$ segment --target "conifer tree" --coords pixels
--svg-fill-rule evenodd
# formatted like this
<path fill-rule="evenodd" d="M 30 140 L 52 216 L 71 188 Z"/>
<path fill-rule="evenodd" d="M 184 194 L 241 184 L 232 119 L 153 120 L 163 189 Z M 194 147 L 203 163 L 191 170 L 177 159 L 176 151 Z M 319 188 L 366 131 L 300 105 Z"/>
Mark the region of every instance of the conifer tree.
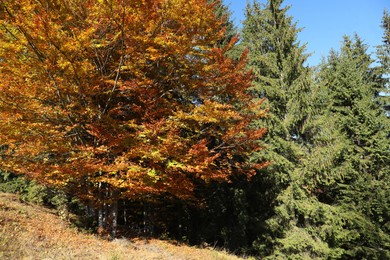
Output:
<path fill-rule="evenodd" d="M 382 45 L 377 47 L 377 56 L 379 61 L 381 65 L 381 70 L 382 74 L 386 75 L 384 84 L 385 88 L 382 93 L 381 103 L 382 103 L 385 109 L 388 116 L 390 117 L 390 77 L 389 79 L 390 71 L 390 16 L 387 10 L 385 10 L 383 15 L 381 27 L 383 28 L 384 32 Z"/>
<path fill-rule="evenodd" d="M 238 35 L 238 31 L 233 21 L 232 20 L 232 14 L 230 11 L 228 6 L 223 3 L 223 1 L 217 1 L 209 0 L 210 3 L 214 3 L 216 5 L 215 8 L 215 13 L 219 20 L 220 19 L 222 23 L 221 26 L 224 31 L 225 31 L 224 36 L 218 41 L 218 45 L 219 47 L 223 47 L 230 43 L 232 39 Z"/>
<path fill-rule="evenodd" d="M 255 1 L 247 6 L 243 32 L 243 45 L 250 50 L 250 68 L 255 76 L 255 82 L 250 90 L 254 99 L 266 98 L 269 109 L 269 117 L 263 121 L 256 122 L 260 125 L 265 123 L 268 129 L 268 133 L 264 141 L 267 148 L 267 160 L 271 161 L 271 165 L 265 170 L 260 172 L 250 188 L 251 208 L 252 223 L 256 234 L 251 235 L 257 238 L 252 248 L 262 255 L 276 255 L 278 242 L 277 238 L 284 237 L 287 231 L 291 229 L 290 220 L 295 218 L 294 211 L 284 214 L 289 200 L 294 199 L 290 193 L 291 187 L 298 185 L 299 174 L 296 170 L 304 155 L 303 145 L 308 142 L 309 122 L 312 115 L 312 90 L 313 86 L 311 70 L 304 64 L 308 56 L 305 52 L 305 45 L 301 45 L 297 38 L 300 30 L 287 13 L 290 7 L 283 7 L 283 1 L 277 0 L 271 0 L 264 4 Z"/>
<path fill-rule="evenodd" d="M 338 249 L 342 257 L 380 259 L 388 257 L 388 246 L 389 240 L 387 223 L 389 218 L 389 199 L 388 176 L 390 161 L 388 133 L 389 129 L 388 121 L 378 100 L 383 75 L 377 74 L 379 70 L 372 65 L 373 61 L 367 53 L 367 47 L 356 34 L 353 39 L 345 36 L 339 53 L 333 53 L 321 67 L 319 75 L 320 83 L 327 93 L 329 118 L 333 118 L 338 131 L 342 135 L 338 143 L 340 148 L 337 153 L 332 155 L 333 166 L 332 172 L 340 174 L 329 175 L 333 179 L 323 189 L 319 198 L 322 202 L 330 204 L 342 219 L 338 219 L 339 224 L 332 225 L 331 229 L 334 234 L 339 234 L 338 239 L 326 240 L 328 244 Z M 336 221 L 337 215 L 333 214 L 332 218 Z"/>
<path fill-rule="evenodd" d="M 310 118 L 306 122 L 306 141 L 301 146 L 303 155 L 291 174 L 292 178 L 291 184 L 279 194 L 278 200 L 279 204 L 275 209 L 275 216 L 268 220 L 268 224 L 276 229 L 282 227 L 281 233 L 275 233 L 273 250 L 269 257 L 293 258 L 368 259 L 388 259 L 388 224 L 389 191 L 388 186 L 389 144 L 386 138 L 388 127 L 380 105 L 377 99 L 383 81 L 378 69 L 372 66 L 372 61 L 367 52 L 367 47 L 359 37 L 352 38 L 345 37 L 340 52 L 332 51 L 327 60 L 321 65 L 315 86 L 312 90 L 312 102 Z"/>
<path fill-rule="evenodd" d="M 388 157 L 385 142 L 380 141 L 386 134 L 380 118 L 381 113 L 376 98 L 381 89 L 383 80 L 377 69 L 370 66 L 372 62 L 366 51 L 366 47 L 358 37 L 353 41 L 346 38 L 341 55 L 333 51 L 324 67 L 333 81 L 327 85 L 320 77 L 314 86 L 310 69 L 303 65 L 308 55 L 304 54 L 305 46 L 301 46 L 297 40 L 298 29 L 287 14 L 288 7 L 282 7 L 283 1 L 271 1 L 264 5 L 257 2 L 248 5 L 246 19 L 243 32 L 243 44 L 250 49 L 250 66 L 255 75 L 255 83 L 250 91 L 255 98 L 266 97 L 269 105 L 269 117 L 266 121 L 268 134 L 264 142 L 268 148 L 267 159 L 274 163 L 266 169 L 262 169 L 251 189 L 252 207 L 251 221 L 258 224 L 256 230 L 260 235 L 253 245 L 253 249 L 262 256 L 285 258 L 301 258 L 382 257 L 387 254 L 379 248 L 385 248 L 387 239 L 384 230 L 380 226 L 386 222 L 387 216 L 386 187 L 381 179 L 388 170 L 384 163 Z M 368 200 L 369 189 L 366 181 L 372 184 L 371 189 L 377 189 L 377 194 Z M 358 234 L 363 228 L 369 230 L 363 235 Z M 257 210 L 257 218 L 253 218 L 253 213 Z M 361 205 L 355 207 L 349 205 Z"/>

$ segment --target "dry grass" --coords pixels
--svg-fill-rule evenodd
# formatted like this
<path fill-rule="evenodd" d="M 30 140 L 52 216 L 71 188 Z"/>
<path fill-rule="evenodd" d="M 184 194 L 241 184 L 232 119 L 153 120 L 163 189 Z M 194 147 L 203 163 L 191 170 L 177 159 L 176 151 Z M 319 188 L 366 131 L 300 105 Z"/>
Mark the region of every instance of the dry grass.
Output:
<path fill-rule="evenodd" d="M 51 211 L 47 209 L 33 205 L 21 203 L 16 195 L 0 193 L 0 259 L 88 259 L 140 259 L 144 260 L 151 259 L 169 259 L 173 260 L 184 259 L 200 259 L 204 260 L 213 259 L 220 259 L 233 260 L 242 259 L 235 256 L 229 255 L 224 252 L 211 249 L 202 249 L 181 245 L 176 245 L 160 240 L 152 240 L 146 241 L 142 239 L 134 240 L 118 239 L 110 242 L 89 234 L 83 234 L 72 228 L 66 222 L 62 220 Z"/>

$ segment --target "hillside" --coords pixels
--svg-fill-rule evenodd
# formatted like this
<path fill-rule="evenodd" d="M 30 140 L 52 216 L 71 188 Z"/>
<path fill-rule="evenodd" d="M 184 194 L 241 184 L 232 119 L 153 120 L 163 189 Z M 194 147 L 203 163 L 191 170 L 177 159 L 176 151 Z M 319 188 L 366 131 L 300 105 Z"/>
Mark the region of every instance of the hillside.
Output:
<path fill-rule="evenodd" d="M 111 242 L 90 234 L 84 234 L 79 232 L 74 228 L 70 227 L 69 223 L 59 218 L 54 211 L 34 205 L 21 203 L 16 195 L 4 193 L 0 193 L 0 259 L 115 259 L 169 259 L 173 260 L 180 259 L 224 259 L 228 260 L 243 259 L 225 253 L 208 248 L 202 249 L 181 245 L 175 245 L 166 241 L 158 240 L 154 239 L 150 240 L 138 239 L 131 240 L 121 239 L 117 239 Z"/>

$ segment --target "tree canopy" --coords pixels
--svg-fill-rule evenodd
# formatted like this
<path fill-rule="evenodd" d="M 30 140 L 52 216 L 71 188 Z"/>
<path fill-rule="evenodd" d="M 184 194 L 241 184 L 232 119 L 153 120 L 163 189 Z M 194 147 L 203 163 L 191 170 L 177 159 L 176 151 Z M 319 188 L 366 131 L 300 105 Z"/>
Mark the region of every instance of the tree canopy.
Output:
<path fill-rule="evenodd" d="M 245 69 L 246 53 L 236 62 L 224 55 L 237 40 L 234 36 L 224 48 L 215 47 L 224 34 L 222 22 L 214 13 L 215 5 L 204 1 L 183 1 L 179 0 L 159 1 L 50 1 L 26 0 L 17 2 L 3 1 L 4 14 L 1 20 L 1 35 L 0 68 L 2 79 L 0 86 L 0 142 L 2 146 L 2 168 L 26 174 L 42 182 L 69 190 L 83 198 L 95 200 L 97 191 L 102 183 L 120 197 L 135 197 L 141 194 L 168 193 L 181 198 L 190 198 L 194 187 L 193 180 L 198 179 L 206 183 L 213 180 L 228 181 L 231 176 L 243 174 L 249 177 L 258 169 L 264 166 L 264 162 L 253 162 L 246 159 L 259 148 L 258 141 L 266 131 L 262 128 L 254 129 L 248 126 L 254 118 L 262 117 L 264 113 L 245 91 L 251 84 L 252 77 Z"/>

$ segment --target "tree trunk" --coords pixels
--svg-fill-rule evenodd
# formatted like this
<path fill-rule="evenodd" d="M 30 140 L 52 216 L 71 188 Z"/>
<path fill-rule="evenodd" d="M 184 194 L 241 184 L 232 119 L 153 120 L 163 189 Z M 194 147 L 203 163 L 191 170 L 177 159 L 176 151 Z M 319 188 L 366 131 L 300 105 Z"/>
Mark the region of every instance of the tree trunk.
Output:
<path fill-rule="evenodd" d="M 101 236 L 102 235 L 106 232 L 107 224 L 107 206 L 105 202 L 106 196 L 107 195 L 106 192 L 104 183 L 99 182 L 99 190 L 98 199 L 99 197 L 98 204 L 98 232 Z"/>
<path fill-rule="evenodd" d="M 101 232 L 106 229 L 107 225 L 107 218 L 106 205 L 105 203 L 101 203 L 103 204 L 99 205 L 98 212 L 98 225 L 100 232 Z"/>
<path fill-rule="evenodd" d="M 94 205 L 93 206 L 92 201 L 88 201 L 86 204 L 85 212 L 88 217 L 93 217 L 91 216 L 95 217 L 96 215 L 96 213 Z"/>
<path fill-rule="evenodd" d="M 99 202 L 98 211 L 98 233 L 113 239 L 117 236 L 118 217 L 118 194 L 116 191 L 112 191 L 109 186 L 105 183 L 99 183 L 99 199 L 98 204 Z"/>
<path fill-rule="evenodd" d="M 126 206 L 126 202 L 127 201 L 123 200 L 123 215 L 124 225 L 127 226 L 127 213 Z"/>
<path fill-rule="evenodd" d="M 154 227 L 152 222 L 151 219 L 151 210 L 152 205 L 149 202 L 145 201 L 143 203 L 143 232 L 145 236 L 150 236 L 152 235 L 154 231 L 153 232 Z"/>
<path fill-rule="evenodd" d="M 110 204 L 109 211 L 109 215 L 110 235 L 111 239 L 115 239 L 115 238 L 117 234 L 117 229 L 118 211 L 118 200 L 114 199 L 114 201 Z"/>

